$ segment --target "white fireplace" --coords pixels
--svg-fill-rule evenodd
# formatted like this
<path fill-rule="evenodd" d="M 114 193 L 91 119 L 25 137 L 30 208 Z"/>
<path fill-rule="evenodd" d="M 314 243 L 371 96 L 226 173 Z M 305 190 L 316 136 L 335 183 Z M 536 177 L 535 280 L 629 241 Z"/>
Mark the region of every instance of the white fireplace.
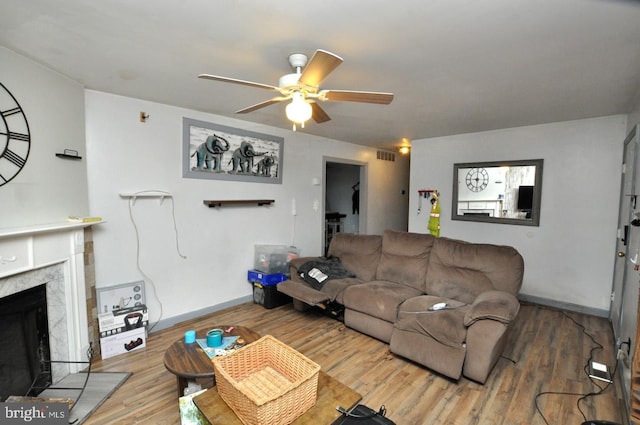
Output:
<path fill-rule="evenodd" d="M 48 321 L 52 360 L 77 361 L 87 361 L 87 353 L 89 345 L 84 265 L 84 227 L 97 223 L 59 223 L 57 224 L 0 230 L 0 298 L 17 293 L 41 284 L 46 284 Z M 70 364 L 56 367 L 52 370 L 54 382 L 68 374 L 80 370 L 86 366 L 81 364 Z"/>

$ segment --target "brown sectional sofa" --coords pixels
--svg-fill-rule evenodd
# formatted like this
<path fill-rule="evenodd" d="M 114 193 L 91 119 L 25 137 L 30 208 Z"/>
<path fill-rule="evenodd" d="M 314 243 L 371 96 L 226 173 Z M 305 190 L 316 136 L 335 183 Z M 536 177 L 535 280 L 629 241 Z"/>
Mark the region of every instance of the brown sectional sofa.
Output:
<path fill-rule="evenodd" d="M 521 255 L 512 247 L 469 243 L 430 235 L 387 230 L 383 235 L 362 235 L 339 233 L 332 239 L 327 255 L 340 258 L 342 265 L 356 277 L 326 280 L 319 289 L 314 289 L 300 277 L 298 270 L 303 264 L 319 258 L 297 258 L 290 263 L 291 279 L 278 284 L 278 290 L 293 297 L 295 308 L 302 311 L 312 306 L 344 305 L 344 324 L 349 327 L 388 343 L 392 352 L 454 379 L 459 379 L 461 375 L 483 384 L 505 348 L 508 326 L 518 313 L 519 303 L 516 297 L 522 285 L 524 265 Z M 446 302 L 446 308 L 433 311 L 433 305 Z"/>

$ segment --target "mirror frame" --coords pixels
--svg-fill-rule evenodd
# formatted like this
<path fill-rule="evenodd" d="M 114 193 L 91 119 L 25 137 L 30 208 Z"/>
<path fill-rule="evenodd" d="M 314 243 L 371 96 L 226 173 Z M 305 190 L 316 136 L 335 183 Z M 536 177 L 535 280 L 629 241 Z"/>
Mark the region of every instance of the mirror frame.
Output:
<path fill-rule="evenodd" d="M 535 159 L 531 160 L 519 160 L 465 163 L 454 163 L 453 172 L 452 205 L 451 219 L 453 220 L 507 224 L 516 225 L 539 226 L 540 218 L 541 195 L 542 191 L 543 159 Z M 475 215 L 462 215 L 458 214 L 458 179 L 459 169 L 474 168 L 504 167 L 505 166 L 534 166 L 536 167 L 531 218 L 525 219 L 516 218 L 494 217 Z"/>

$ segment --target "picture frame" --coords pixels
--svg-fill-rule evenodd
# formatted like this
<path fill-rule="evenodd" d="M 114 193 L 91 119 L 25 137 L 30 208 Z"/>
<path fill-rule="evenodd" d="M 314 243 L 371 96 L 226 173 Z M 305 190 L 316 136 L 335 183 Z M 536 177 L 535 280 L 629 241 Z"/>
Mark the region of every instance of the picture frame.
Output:
<path fill-rule="evenodd" d="M 188 178 L 221 180 L 276 184 L 282 184 L 284 138 L 245 130 L 183 117 L 183 177 Z"/>

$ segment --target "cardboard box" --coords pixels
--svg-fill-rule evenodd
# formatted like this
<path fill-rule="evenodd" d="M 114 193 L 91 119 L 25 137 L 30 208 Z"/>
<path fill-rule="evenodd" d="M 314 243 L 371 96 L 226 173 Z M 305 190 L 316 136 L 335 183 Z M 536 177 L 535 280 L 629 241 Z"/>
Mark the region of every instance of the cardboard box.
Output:
<path fill-rule="evenodd" d="M 145 297 L 145 285 L 144 281 L 133 282 L 112 286 L 96 288 L 97 306 L 99 313 L 107 313 L 116 310 L 146 304 Z"/>
<path fill-rule="evenodd" d="M 146 327 L 148 324 L 148 313 L 146 305 L 140 305 L 123 309 L 115 310 L 111 312 L 98 314 L 100 337 L 104 337 L 132 330 L 137 328 Z"/>
<path fill-rule="evenodd" d="M 147 327 L 143 327 L 123 332 L 110 336 L 100 338 L 100 342 L 102 359 L 104 359 L 131 352 L 146 347 L 147 333 Z"/>

